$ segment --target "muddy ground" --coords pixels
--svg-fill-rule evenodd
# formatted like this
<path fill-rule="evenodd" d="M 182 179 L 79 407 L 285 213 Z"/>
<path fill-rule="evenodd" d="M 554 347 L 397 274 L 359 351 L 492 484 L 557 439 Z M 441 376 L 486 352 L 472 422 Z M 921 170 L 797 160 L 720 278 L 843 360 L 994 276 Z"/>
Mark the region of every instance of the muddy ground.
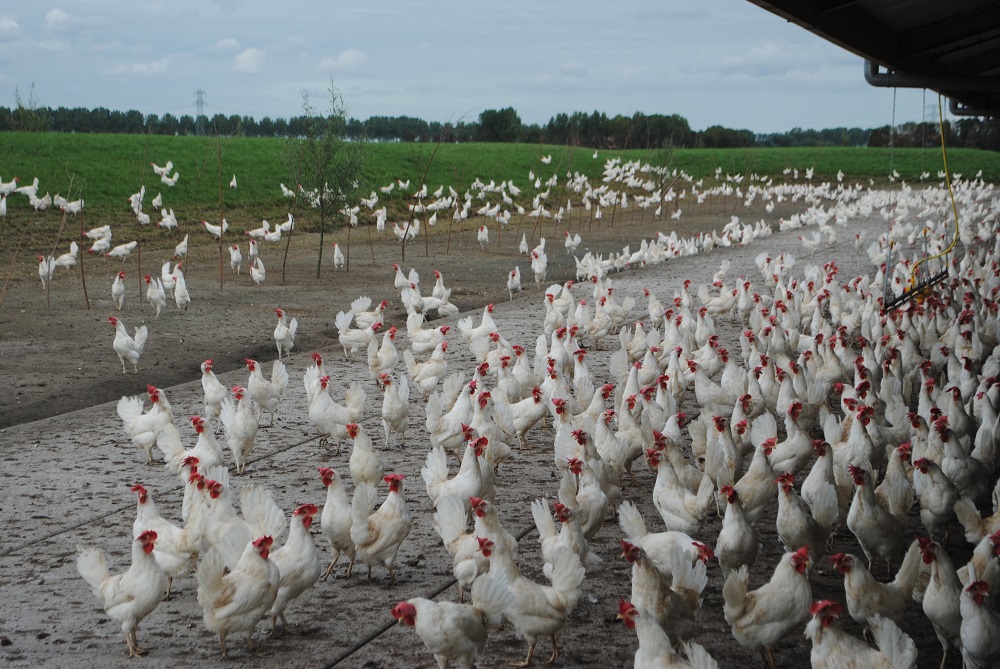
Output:
<path fill-rule="evenodd" d="M 510 303 L 504 277 L 516 264 L 528 276 L 528 260 L 518 254 L 515 224 L 483 251 L 468 223 L 464 232 L 432 236 L 425 251 L 423 238 L 406 250 L 406 261 L 391 237 L 369 245 L 363 232 L 352 238 L 350 271 L 333 270 L 330 248 L 321 280 L 316 280 L 315 236 L 295 236 L 285 282 L 280 282 L 281 247 L 262 248 L 268 278 L 260 288 L 228 272 L 220 290 L 215 249 L 205 238 L 192 246 L 188 275 L 192 306 L 182 313 L 170 304 L 156 321 L 136 281 L 137 259 L 124 263 L 130 286 L 123 311 L 116 311 L 108 293 L 117 262 L 88 259 L 86 268 L 91 304 L 87 311 L 78 273 L 58 272 L 48 309 L 36 275 L 15 279 L 0 309 L 0 451 L 5 459 L 0 520 L 7 529 L 0 564 L 0 657 L 8 667 L 199 667 L 220 665 L 218 639 L 204 628 L 193 577 L 176 581 L 173 600 L 164 602 L 144 621 L 138 637 L 150 654 L 128 661 L 119 629 L 106 617 L 75 568 L 76 546 L 86 542 L 107 550 L 113 573 L 126 568 L 135 503 L 129 486 L 139 481 L 150 489 L 163 516 L 179 520 L 181 490 L 176 478 L 161 465 L 146 466 L 144 455 L 124 438 L 114 404 L 121 396 L 141 393 L 149 383 L 166 389 L 187 447 L 195 443 L 185 417 L 201 412 L 200 363 L 210 357 L 226 385 L 246 382 L 245 357 L 273 361 L 274 307 L 280 306 L 301 323 L 294 354 L 288 364 L 291 380 L 273 426 L 262 428 L 245 477 L 232 477 L 236 488 L 247 482 L 266 482 L 287 514 L 302 502 L 322 503 L 326 496 L 315 469 L 324 464 L 347 474 L 348 453 L 321 447 L 308 420 L 302 377 L 312 351 L 322 351 L 336 380 L 362 380 L 368 395 L 363 424 L 379 439 L 381 396 L 362 361 L 344 362 L 336 341 L 334 316 L 360 294 L 391 301 L 388 322 L 404 329 L 404 313 L 392 284 L 391 262 L 418 269 L 425 293 L 431 289 L 434 268 L 442 271 L 462 314 L 478 314 L 488 301 L 498 305 L 494 316 L 507 340 L 532 347 L 542 325 L 541 293 L 525 275 L 526 291 Z M 322 581 L 287 608 L 288 619 L 302 633 L 267 640 L 267 658 L 249 657 L 237 638 L 230 643 L 231 657 L 243 666 L 390 668 L 436 666 L 412 629 L 391 626 L 390 608 L 399 600 L 441 591 L 440 598 L 455 599 L 450 558 L 431 526 L 433 510 L 419 473 L 428 449 L 421 401 L 416 399 L 405 446 L 396 442 L 381 453 L 388 468 L 404 473 L 414 528 L 400 550 L 397 585 L 380 569 L 368 583 L 362 570 L 351 578 Z M 618 599 L 630 596 L 629 567 L 620 557 L 620 528 L 608 521 L 593 543 L 602 565 L 587 574 L 580 603 L 559 635 L 559 667 L 632 667 L 636 635 L 615 620 Z M 528 505 L 534 498 L 556 496 L 551 423 L 528 434 L 533 450 L 518 452 L 499 470 L 498 501 L 505 527 L 522 538 L 520 563 L 526 575 L 542 581 L 540 555 Z M 620 294 L 637 298 L 636 317 L 645 313 L 644 286 L 668 299 L 683 280 L 708 281 L 723 259 L 731 260 L 730 277 L 760 278 L 752 259 L 761 251 L 803 253 L 795 234 L 783 232 L 741 248 L 722 249 L 615 276 Z M 734 211 L 717 204 L 675 222 L 623 217 L 597 225 L 578 219 L 570 224 L 592 251 L 606 253 L 674 228 L 686 234 L 728 223 Z M 725 667 L 759 666 L 760 657 L 736 644 L 722 615 L 721 572 L 712 562 L 696 639 Z M 130 328 L 145 322 L 151 332 L 137 375 L 123 375 L 113 348 L 109 315 L 119 315 Z M 853 231 L 866 226 L 880 231 L 886 223 L 875 217 L 843 229 L 835 246 L 822 248 L 812 262 L 838 261 L 841 280 L 873 269 L 853 248 Z M 482 667 L 501 667 L 524 657 L 526 647 L 507 622 L 493 630 Z M 752 570 L 752 588 L 768 579 L 782 551 L 774 529 L 775 502 L 757 525 L 764 548 Z M 913 605 L 901 625 L 919 645 L 921 666 L 937 666 L 941 651 L 927 618 Z M 635 482 L 627 482 L 625 497 L 638 504 L 652 532 L 663 528 L 650 496 L 655 476 L 638 462 Z M 548 284 L 574 278 L 574 261 L 561 246 L 563 228 L 546 222 L 549 256 Z M 774 649 L 779 667 L 807 666 L 810 643 L 798 632 Z M 824 560 L 811 576 L 815 598 L 843 599 L 842 580 Z M 474 361 L 464 341 L 452 331 L 449 368 L 471 374 Z M 585 340 L 595 381 L 608 381 L 607 357 Z M 791 209 L 767 214 L 758 204 L 735 211 L 745 221 L 775 221 Z M 736 351 L 739 324 L 717 321 L 724 345 Z M 964 563 L 970 551 L 955 531 L 947 547 L 955 562 Z M 713 517 L 702 526 L 697 538 L 714 545 L 722 520 Z M 861 552 L 847 531 L 836 538 L 835 551 Z M 537 665 L 551 652 L 547 639 L 539 644 Z M 317 529 L 316 536 L 324 561 L 330 551 Z M 697 413 L 692 392 L 682 408 Z M 267 630 L 261 622 L 255 638 L 263 639 Z M 158 268 L 164 257 L 149 261 L 149 269 Z M 910 529 L 920 529 L 915 512 Z"/>

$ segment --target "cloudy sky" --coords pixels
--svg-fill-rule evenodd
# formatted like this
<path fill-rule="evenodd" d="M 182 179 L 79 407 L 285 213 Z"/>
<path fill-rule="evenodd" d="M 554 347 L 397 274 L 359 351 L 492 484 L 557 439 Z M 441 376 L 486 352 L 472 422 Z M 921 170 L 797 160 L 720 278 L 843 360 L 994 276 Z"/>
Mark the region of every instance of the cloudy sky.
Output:
<path fill-rule="evenodd" d="M 893 119 L 893 92 L 865 84 L 861 59 L 743 0 L 636 0 L 563 2 L 522 0 L 488 3 L 471 0 L 268 1 L 238 0 L 43 0 L 0 5 L 0 106 L 14 107 L 16 90 L 25 100 L 33 84 L 35 101 L 42 106 L 133 109 L 146 113 L 195 114 L 195 90 L 205 90 L 205 114 L 289 117 L 302 113 L 303 91 L 320 111 L 326 109 L 330 83 L 343 95 L 351 117 L 408 115 L 431 121 L 475 121 L 484 109 L 515 108 L 524 122 L 545 124 L 555 113 L 599 110 L 607 114 L 656 113 L 683 115 L 696 131 L 714 125 L 764 132 L 782 132 L 793 128 L 868 127 L 888 125 Z M 896 122 L 930 119 L 920 91 L 897 91 Z M 936 94 L 927 92 L 926 106 L 936 105 Z"/>

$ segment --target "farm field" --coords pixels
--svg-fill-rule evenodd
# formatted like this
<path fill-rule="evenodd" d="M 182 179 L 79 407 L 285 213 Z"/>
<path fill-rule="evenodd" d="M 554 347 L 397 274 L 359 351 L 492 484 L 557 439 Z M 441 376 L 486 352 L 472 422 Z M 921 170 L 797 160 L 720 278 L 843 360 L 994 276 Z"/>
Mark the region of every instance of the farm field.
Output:
<path fill-rule="evenodd" d="M 190 190 L 206 189 L 187 204 L 180 232 L 145 229 L 142 260 L 86 257 L 83 264 L 90 304 L 86 305 L 80 269 L 57 271 L 48 294 L 40 289 L 34 255 L 62 248 L 80 231 L 106 222 L 130 231 L 135 224 L 124 200 L 147 171 L 145 154 L 106 196 L 110 213 L 119 197 L 124 215 L 98 213 L 102 195 L 76 219 L 49 214 L 41 225 L 22 207 L 12 207 L 3 228 L 0 268 L 15 268 L 0 306 L 0 374 L 13 381 L 0 396 L 0 441 L 9 463 L 3 474 L 11 499 L 0 507 L 0 521 L 24 530 L 0 567 L 0 655 L 9 667 L 184 667 L 218 663 L 218 638 L 204 629 L 193 577 L 177 580 L 174 599 L 163 603 L 140 627 L 140 638 L 152 651 L 143 659 L 127 660 L 118 628 L 103 613 L 73 566 L 77 543 L 92 543 L 111 553 L 112 572 L 125 568 L 135 504 L 128 486 L 140 480 L 152 490 L 164 515 L 179 519 L 180 493 L 175 476 L 158 463 L 149 468 L 142 453 L 124 438 L 114 404 L 120 396 L 144 394 L 147 383 L 166 389 L 187 447 L 192 441 L 185 417 L 201 412 L 200 363 L 208 357 L 227 386 L 246 381 L 245 357 L 270 365 L 276 354 L 272 337 L 277 306 L 300 322 L 289 370 L 291 381 L 273 426 L 263 428 L 245 477 L 233 476 L 234 489 L 255 481 L 267 484 L 286 513 L 299 504 L 324 500 L 316 469 L 323 464 L 347 473 L 349 452 L 319 446 L 309 418 L 301 379 L 314 350 L 322 353 L 335 381 L 334 397 L 341 400 L 348 380 L 361 381 L 367 394 L 361 425 L 381 444 L 380 395 L 363 360 L 343 361 L 333 316 L 361 294 L 390 301 L 385 323 L 405 331 L 405 312 L 394 289 L 392 263 L 418 270 L 425 294 L 439 269 L 461 314 L 430 322 L 450 325 L 449 370 L 471 375 L 476 362 L 456 328 L 458 318 L 471 315 L 478 324 L 483 305 L 495 303 L 497 327 L 508 340 L 532 349 L 543 324 L 543 289 L 576 278 L 576 263 L 561 245 L 564 230 L 582 235 L 582 249 L 606 256 L 662 233 L 687 238 L 724 229 L 734 219 L 774 226 L 815 204 L 831 205 L 820 193 L 772 206 L 760 197 L 747 204 L 742 196 L 750 185 L 711 180 L 718 163 L 692 175 L 720 189 L 699 205 L 688 181 L 675 182 L 675 198 L 658 218 L 634 205 L 606 210 L 598 220 L 577 201 L 562 221 L 516 217 L 502 230 L 482 217 L 438 226 L 403 249 L 389 233 L 370 237 L 364 225 L 350 233 L 350 270 L 332 268 L 333 242 L 347 250 L 347 229 L 328 230 L 321 276 L 316 278 L 318 237 L 312 212 L 298 210 L 283 278 L 284 242 L 260 246 L 268 278 L 259 286 L 229 270 L 228 255 L 198 223 L 218 193 L 218 165 L 206 157 Z M 378 567 L 369 583 L 360 567 L 351 579 L 324 580 L 288 607 L 288 619 L 302 634 L 267 640 L 265 658 L 249 657 L 239 638 L 230 639 L 230 653 L 245 666 L 359 667 L 369 669 L 436 666 L 412 629 L 390 625 L 389 609 L 400 600 L 442 590 L 441 599 L 457 600 L 449 558 L 433 529 L 433 510 L 419 475 L 429 444 L 419 392 L 411 390 L 413 410 L 405 442 L 379 451 L 389 469 L 402 472 L 415 527 L 399 553 L 397 585 Z M 796 230 L 612 275 L 617 296 L 635 298 L 633 320 L 645 318 L 645 286 L 668 301 L 687 279 L 707 284 L 727 260 L 726 284 L 742 276 L 764 284 L 754 260 L 759 252 L 795 254 L 803 268 L 834 261 L 843 280 L 875 273 L 867 254 L 855 250 L 854 235 L 865 231 L 871 241 L 890 225 L 878 211 L 836 221 L 837 239 L 807 257 Z M 634 633 L 615 620 L 619 599 L 630 596 L 629 566 L 620 558 L 622 530 L 609 518 L 592 544 L 602 563 L 586 575 L 579 605 L 558 637 L 561 656 L 554 666 L 630 666 L 637 644 Z M 519 563 L 529 577 L 543 582 L 539 547 L 529 508 L 532 499 L 555 497 L 559 479 L 552 460 L 552 423 L 530 431 L 531 450 L 516 451 L 498 473 L 498 502 L 507 529 L 521 535 Z M 759 666 L 758 655 L 737 645 L 722 614 L 722 574 L 712 560 L 695 639 L 725 667 Z M 185 231 L 192 235 L 184 272 L 193 301 L 183 312 L 169 302 L 158 320 L 147 303 L 140 273 L 156 274 Z M 112 314 L 132 328 L 144 323 L 151 333 L 136 374 L 124 374 L 112 348 Z M 759 522 L 762 551 L 751 571 L 751 588 L 768 579 L 783 551 L 775 530 L 776 504 L 772 501 Z M 639 461 L 624 486 L 624 498 L 636 503 L 653 532 L 664 529 L 650 498 L 656 474 Z M 937 666 L 941 652 L 929 621 L 912 602 L 900 625 L 915 641 L 922 666 Z M 524 658 L 526 647 L 507 622 L 493 630 L 481 667 L 500 667 Z M 278 198 L 225 206 L 236 233 L 256 226 L 264 212 L 280 222 L 288 206 Z M 533 246 L 546 237 L 549 262 L 547 279 L 537 288 L 517 244 L 523 233 Z M 825 558 L 810 575 L 814 598 L 843 599 L 843 579 Z M 568 170 L 571 160 L 552 147 L 553 163 L 542 167 L 533 148 L 508 178 L 526 181 L 529 169 L 544 178 Z M 778 667 L 807 666 L 810 644 L 798 631 L 774 647 Z M 596 382 L 610 381 L 609 359 L 619 343 L 609 336 L 603 349 L 582 338 Z M 721 345 L 738 352 L 741 322 L 717 316 Z M 280 176 L 247 177 L 227 198 L 275 188 Z M 966 563 L 971 551 L 957 526 L 944 546 L 957 566 Z M 124 307 L 116 310 L 109 291 L 113 274 L 123 267 L 128 281 Z M 504 278 L 516 264 L 524 276 L 524 291 L 510 301 Z M 698 537 L 713 546 L 723 523 L 714 513 L 699 528 Z M 861 549 L 846 527 L 836 537 L 833 549 L 861 555 Z M 680 408 L 693 416 L 702 409 L 689 391 Z M 490 243 L 482 248 L 476 237 L 479 224 L 490 225 Z M 541 640 L 534 665 L 549 657 L 549 640 Z M 482 168 L 467 179 L 506 179 Z M 586 283 L 574 288 L 580 299 L 594 299 Z M 921 531 L 917 509 L 910 511 L 910 530 Z M 460 167 L 451 165 L 452 176 L 428 184 L 453 184 Z M 593 161 L 590 152 L 577 152 L 571 164 Z M 380 175 L 374 186 L 414 173 Z M 324 563 L 330 547 L 314 532 Z M 858 637 L 861 629 L 845 617 L 845 629 Z M 784 179 L 785 155 L 773 178 Z M 87 193 L 98 179 L 85 177 Z M 956 654 L 944 666 L 961 666 Z M 798 170 L 812 166 L 807 154 Z"/>

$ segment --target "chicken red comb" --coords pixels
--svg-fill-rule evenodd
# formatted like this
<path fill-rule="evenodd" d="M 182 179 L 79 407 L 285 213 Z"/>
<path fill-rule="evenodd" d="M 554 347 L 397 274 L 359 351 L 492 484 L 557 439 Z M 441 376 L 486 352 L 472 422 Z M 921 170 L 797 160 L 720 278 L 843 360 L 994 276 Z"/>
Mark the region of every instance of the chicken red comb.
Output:
<path fill-rule="evenodd" d="M 837 617 L 843 612 L 843 606 L 839 603 L 828 600 L 823 600 L 814 603 L 810 608 L 810 616 L 822 615 L 825 617 Z"/>
<path fill-rule="evenodd" d="M 265 535 L 253 541 L 252 544 L 255 548 L 269 548 L 273 543 L 273 539 L 270 535 Z"/>
<path fill-rule="evenodd" d="M 700 560 L 705 563 L 714 558 L 715 554 L 712 548 L 706 544 L 696 541 L 691 543 L 698 552 Z"/>
<path fill-rule="evenodd" d="M 292 515 L 303 515 L 303 514 L 311 516 L 318 514 L 318 509 L 317 505 L 313 504 L 304 504 L 296 508 Z"/>
<path fill-rule="evenodd" d="M 388 483 L 399 482 L 403 481 L 405 479 L 405 475 L 398 473 L 391 473 L 383 477 L 384 482 Z"/>
<path fill-rule="evenodd" d="M 416 610 L 415 606 L 407 602 L 404 601 L 399 603 L 391 609 L 391 615 L 397 620 L 402 620 L 406 618 L 413 618 L 416 614 Z"/>

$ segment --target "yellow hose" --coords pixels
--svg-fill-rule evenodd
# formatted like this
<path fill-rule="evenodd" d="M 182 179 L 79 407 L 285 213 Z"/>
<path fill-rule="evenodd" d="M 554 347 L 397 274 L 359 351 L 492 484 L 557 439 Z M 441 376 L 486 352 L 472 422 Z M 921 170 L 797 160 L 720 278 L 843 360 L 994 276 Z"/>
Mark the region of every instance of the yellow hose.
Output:
<path fill-rule="evenodd" d="M 946 182 L 952 207 L 955 223 L 955 232 L 954 237 L 947 249 L 936 255 L 923 258 L 916 262 L 911 269 L 910 278 L 908 284 L 908 288 L 912 288 L 915 281 L 917 268 L 922 264 L 927 261 L 939 258 L 948 254 L 955 246 L 959 238 L 960 223 L 947 161 L 947 157 L 941 97 L 939 92 L 938 97 L 939 129 L 941 140 L 942 157 Z"/>

